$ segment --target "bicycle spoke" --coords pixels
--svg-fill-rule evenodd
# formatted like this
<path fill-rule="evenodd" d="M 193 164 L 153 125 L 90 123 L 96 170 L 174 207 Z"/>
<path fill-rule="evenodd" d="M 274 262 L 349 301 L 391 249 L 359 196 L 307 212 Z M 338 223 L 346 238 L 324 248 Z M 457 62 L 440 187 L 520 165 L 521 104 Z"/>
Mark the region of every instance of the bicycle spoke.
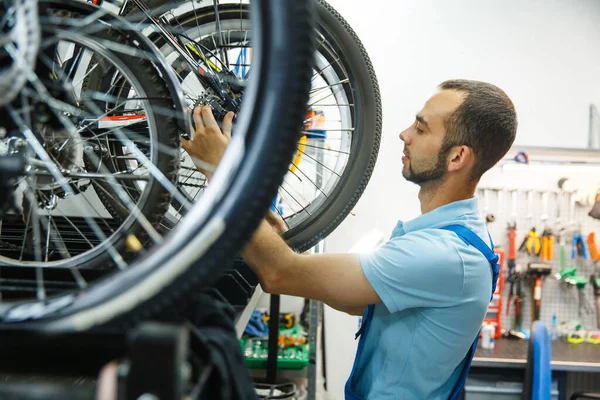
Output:
<path fill-rule="evenodd" d="M 221 50 L 221 59 L 225 61 L 225 64 L 228 71 L 229 69 L 229 64 L 227 52 L 223 49 L 223 35 L 221 27 L 221 23 L 219 11 L 219 0 L 213 0 L 214 9 L 217 28 L 218 32 L 219 40 L 219 46 Z"/>
<path fill-rule="evenodd" d="M 327 194 L 321 189 L 320 185 L 317 184 L 306 175 L 300 168 L 296 168 L 296 170 L 302 174 L 313 186 L 327 198 L 328 198 Z"/>
<path fill-rule="evenodd" d="M 26 180 L 27 186 L 24 191 L 24 196 L 29 204 L 29 214 L 28 219 L 30 219 L 33 233 L 33 239 L 34 260 L 38 263 L 42 261 L 41 237 L 39 216 L 37 208 L 37 199 L 31 188 L 35 186 Z M 44 285 L 44 279 L 42 267 L 37 267 L 35 271 L 36 279 L 36 296 L 38 300 L 45 300 L 46 296 Z M 28 229 L 26 229 L 24 233 L 24 240 L 28 235 Z"/>
<path fill-rule="evenodd" d="M 335 95 L 333 92 L 332 92 L 324 97 L 323 97 L 318 100 L 314 101 L 308 105 L 309 108 L 312 107 L 316 104 L 317 104 L 322 101 Z"/>
<path fill-rule="evenodd" d="M 44 228 L 46 229 L 47 235 L 52 241 L 53 244 L 58 250 L 63 259 L 66 259 L 71 257 L 65 242 L 62 236 L 60 231 L 56 225 L 51 213 L 49 213 L 48 218 L 48 223 Z M 65 219 L 69 223 L 74 227 L 76 231 L 80 233 L 83 238 L 90 244 L 90 248 L 93 248 L 93 246 L 87 239 L 70 220 L 61 213 L 60 213 Z M 38 190 L 37 192 L 38 196 L 44 200 L 45 202 L 50 203 L 50 198 L 47 197 L 42 191 Z M 46 261 L 48 261 L 48 254 L 49 246 L 47 242 L 46 255 Z M 52 225 L 54 228 L 56 233 L 53 236 L 51 233 Z"/>
<path fill-rule="evenodd" d="M 92 248 L 93 250 L 94 246 L 89 240 L 85 234 L 63 213 L 60 210 L 56 210 L 60 216 L 64 218 L 67 223 L 80 235 L 89 246 L 91 250 Z M 70 255 L 67 250 L 65 244 L 64 249 L 67 253 L 63 253 L 69 257 L 70 257 Z M 47 199 L 47 198 L 44 194 L 40 192 L 40 194 L 43 198 Z M 56 229 L 58 233 L 59 231 L 58 227 L 54 224 L 55 229 Z"/>
<path fill-rule="evenodd" d="M 72 84 L 73 87 L 79 87 L 79 86 L 91 73 L 95 72 L 95 70 L 99 65 L 99 63 L 97 63 L 92 67 L 88 69 L 88 70 L 83 77 L 79 78 L 81 79 L 75 83 Z"/>
<path fill-rule="evenodd" d="M 24 252 L 26 245 L 27 234 L 28 234 L 30 224 L 31 220 L 31 206 L 30 204 L 30 209 L 27 215 L 23 237 L 23 239 L 21 245 L 21 252 L 19 256 L 19 261 L 23 261 Z M 22 210 L 25 211 L 25 210 L 26 209 Z"/>
<path fill-rule="evenodd" d="M 22 120 L 19 115 L 15 112 L 13 108 L 9 106 L 7 109 L 13 119 L 16 123 L 34 151 L 42 161 L 46 161 L 53 175 L 57 182 L 67 194 L 71 195 L 75 194 L 65 178 L 54 164 L 33 133 L 28 127 L 24 125 Z M 117 266 L 121 269 L 127 268 L 127 264 L 111 243 L 108 242 L 107 251 Z M 85 216 L 84 218 L 98 238 L 104 241 L 108 240 L 96 222 L 89 217 Z"/>
<path fill-rule="evenodd" d="M 131 153 L 135 155 L 139 162 L 148 169 L 149 172 L 159 183 L 173 194 L 181 204 L 185 204 L 188 209 L 190 207 L 186 199 L 181 194 L 176 191 L 175 187 L 164 175 L 137 147 L 123 132 L 118 126 L 114 132 L 119 140 Z M 72 124 L 70 120 L 62 121 L 69 132 L 73 128 L 76 133 L 76 129 Z M 93 112 L 98 112 L 94 103 L 85 102 L 87 106 L 91 108 Z M 148 232 L 157 240 L 160 235 Z"/>
<path fill-rule="evenodd" d="M 306 206 L 302 205 L 295 197 L 291 195 L 287 189 L 283 186 L 283 182 L 282 185 L 281 184 L 280 189 L 287 193 L 289 197 L 291 197 L 301 208 L 301 210 L 299 211 L 306 210 Z M 307 212 L 308 214 L 308 211 Z M 310 213 L 309 214 L 310 216 Z"/>
<path fill-rule="evenodd" d="M 335 108 L 344 107 L 352 107 L 356 106 L 352 103 L 348 104 L 319 104 L 319 108 L 328 107 L 337 107 Z"/>
<path fill-rule="evenodd" d="M 192 4 L 194 16 L 195 17 L 194 19 L 196 22 L 196 26 L 198 30 L 198 37 L 202 37 L 201 36 L 200 26 L 198 22 L 198 17 L 196 8 L 193 0 L 192 0 Z M 178 25 L 181 27 L 181 24 Z M 178 23 L 180 22 L 178 21 L 177 21 Z"/>
<path fill-rule="evenodd" d="M 174 184 L 170 182 L 170 181 L 139 149 L 122 131 L 122 129 L 116 129 L 115 135 L 126 148 L 137 158 L 139 163 L 147 169 L 148 171 L 156 180 L 160 184 L 172 194 L 181 204 L 185 204 L 188 210 L 190 206 L 188 201 L 177 190 Z M 90 105 L 93 109 L 95 105 L 91 104 Z"/>
<path fill-rule="evenodd" d="M 351 155 L 349 154 L 351 153 L 338 150 L 335 150 L 330 148 L 326 148 L 308 144 L 304 144 L 305 147 L 313 148 L 319 150 L 327 151 L 329 152 L 333 152 L 346 155 Z"/>
<path fill-rule="evenodd" d="M 184 91 L 184 94 L 190 101 L 195 102 L 196 98 L 188 93 L 193 93 L 194 91 L 180 74 L 178 70 L 174 70 L 175 74 L 179 80 L 179 81 L 181 85 L 186 87 L 188 91 Z"/>
<path fill-rule="evenodd" d="M 341 61 L 339 57 L 333 61 L 323 67 L 319 70 L 313 73 L 313 77 L 311 79 L 311 85 L 315 78 L 319 77 L 324 70 L 332 66 L 332 65 Z"/>
<path fill-rule="evenodd" d="M 324 86 L 312 89 L 311 88 L 310 94 L 311 96 L 317 92 L 323 90 L 334 87 L 335 86 L 342 85 L 348 83 L 349 83 L 349 79 L 345 79 L 341 81 L 339 81 L 339 82 Z"/>
<path fill-rule="evenodd" d="M 299 191 L 296 187 L 286 180 L 282 183 L 282 186 L 284 182 L 287 186 L 288 185 L 289 189 L 294 191 L 298 197 L 299 196 L 304 202 L 304 204 L 297 200 L 297 198 L 293 196 L 292 195 L 289 190 L 286 190 L 286 192 L 297 204 L 301 206 L 301 210 L 305 209 L 310 205 L 310 201 L 306 198 L 306 196 Z"/>
<path fill-rule="evenodd" d="M 321 162 L 317 160 L 305 152 L 298 149 L 297 151 L 305 155 L 308 159 L 313 160 L 316 164 L 321 166 L 329 171 L 335 175 L 341 178 L 341 175 L 336 172 Z M 295 167 L 298 168 L 298 166 Z"/>
<path fill-rule="evenodd" d="M 22 95 L 26 95 L 30 98 L 39 102 L 46 103 L 53 109 L 68 113 L 72 115 L 78 115 L 80 110 L 68 104 L 56 99 L 51 96 L 42 96 L 37 92 L 26 87 L 21 90 Z M 28 119 L 29 117 L 26 116 L 25 122 L 29 122 Z"/>
<path fill-rule="evenodd" d="M 51 232 L 51 219 L 52 217 L 50 213 L 48 217 L 49 219 L 49 223 L 46 230 L 45 252 L 44 262 L 45 261 L 46 263 L 49 259 L 50 240 Z"/>
<path fill-rule="evenodd" d="M 352 128 L 344 128 L 342 129 L 323 129 L 323 131 L 330 132 L 352 132 L 356 129 Z M 308 135 L 313 134 L 312 132 L 304 130 L 302 130 L 301 133 Z"/>

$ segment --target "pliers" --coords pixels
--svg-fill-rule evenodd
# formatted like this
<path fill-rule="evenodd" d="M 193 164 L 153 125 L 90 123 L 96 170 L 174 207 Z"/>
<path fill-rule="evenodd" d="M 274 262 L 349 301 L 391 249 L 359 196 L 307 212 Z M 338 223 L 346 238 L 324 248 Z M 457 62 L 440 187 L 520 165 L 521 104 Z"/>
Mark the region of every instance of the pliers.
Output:
<path fill-rule="evenodd" d="M 572 259 L 576 259 L 576 255 L 579 255 L 585 259 L 587 258 L 587 256 L 583 238 L 581 234 L 577 233 L 573 235 L 572 250 Z"/>
<path fill-rule="evenodd" d="M 535 227 L 532 227 L 527 236 L 522 243 L 518 251 L 523 251 L 524 248 L 526 248 L 529 255 L 540 255 L 541 246 L 540 239 Z"/>
<path fill-rule="evenodd" d="M 547 228 L 543 231 L 542 238 L 542 244 L 541 259 L 544 261 L 551 261 L 553 258 L 554 236 L 552 230 Z"/>

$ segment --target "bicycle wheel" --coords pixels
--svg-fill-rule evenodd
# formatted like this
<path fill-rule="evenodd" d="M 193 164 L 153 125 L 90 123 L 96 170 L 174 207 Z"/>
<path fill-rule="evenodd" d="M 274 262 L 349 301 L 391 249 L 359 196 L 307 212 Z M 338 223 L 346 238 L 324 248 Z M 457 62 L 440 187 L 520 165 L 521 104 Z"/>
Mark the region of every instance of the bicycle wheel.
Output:
<path fill-rule="evenodd" d="M 311 95 L 306 107 L 305 129 L 297 147 L 296 154 L 280 187 L 272 208 L 280 213 L 289 229 L 284 236 L 289 245 L 301 251 L 308 249 L 326 236 L 340 224 L 357 202 L 369 181 L 377 156 L 381 134 L 382 114 L 378 83 L 368 55 L 355 33 L 341 16 L 325 1 L 319 0 L 317 4 L 316 49 L 314 56 Z M 238 79 L 234 83 L 243 82 L 251 68 L 252 33 L 248 21 L 247 3 L 238 3 L 196 8 L 193 2 L 178 3 L 166 13 L 163 6 L 155 1 L 156 15 L 168 22 L 170 33 L 188 46 L 200 57 L 208 62 L 227 84 L 233 72 Z M 146 33 L 172 66 L 181 82 L 186 99 L 191 107 L 211 90 L 185 61 L 183 55 L 175 50 L 164 37 L 149 28 Z M 182 154 L 182 164 L 178 184 L 188 200 L 193 201 L 202 196 L 205 180 L 186 154 Z M 180 205 L 175 201 L 168 218 L 172 226 L 181 215 Z M 135 13 L 137 9 L 132 5 L 128 12 Z"/>
<path fill-rule="evenodd" d="M 314 43 L 310 34 L 312 30 L 312 3 L 308 1 L 273 0 L 254 3 L 251 11 L 255 45 L 255 78 L 249 81 L 245 96 L 254 107 L 242 110 L 234 127 L 234 136 L 207 190 L 186 216 L 160 243 L 140 249 L 126 266 L 91 282 L 85 287 L 61 287 L 53 296 L 25 301 L 0 301 L 0 319 L 4 327 L 18 327 L 54 331 L 78 331 L 99 327 L 125 327 L 149 317 L 198 288 L 212 283 L 224 266 L 236 253 L 256 227 L 274 195 L 293 153 L 303 118 L 303 107 L 308 97 L 310 74 L 309 62 Z M 77 2 L 60 2 L 61 15 L 77 12 L 87 17 L 78 20 L 89 26 L 90 21 L 101 16 L 104 24 L 112 30 L 129 24 L 101 13 L 96 7 Z M 148 43 L 131 31 L 129 39 L 141 43 Z M 272 70 L 279 70 L 279 75 L 268 74 Z M 83 36 L 90 32 L 74 30 Z M 139 222 L 141 214 L 138 210 L 135 214 Z M 280 100 L 284 97 L 290 101 L 285 104 Z M 93 99 L 104 103 L 107 98 Z"/>
<path fill-rule="evenodd" d="M 178 109 L 182 109 L 181 95 L 171 90 L 166 80 L 168 69 L 157 67 L 154 58 L 121 29 L 108 26 L 99 14 L 83 26 L 81 20 L 89 14 L 64 2 L 41 1 L 39 5 L 41 16 L 39 24 L 43 38 L 35 68 L 28 77 L 30 84 L 22 90 L 20 98 L 2 110 L 4 134 L 0 146 L 3 154 L 21 155 L 27 166 L 17 185 L 17 212 L 2 216 L 0 238 L 0 291 L 4 301 L 26 300 L 32 297 L 42 301 L 68 287 L 84 288 L 92 281 L 116 269 L 125 268 L 136 254 L 127 247 L 127 240 L 135 240 L 143 244 L 162 241 L 156 230 L 171 200 L 171 193 L 162 181 L 173 183 L 178 175 L 179 125 Z M 111 92 L 88 91 L 79 82 L 100 73 L 111 85 Z M 113 210 L 97 200 L 107 197 L 113 199 L 111 204 L 120 206 L 121 219 L 109 218 Z M 135 187 L 136 197 L 130 195 L 129 187 Z M 117 45 L 128 50 L 129 54 L 117 50 Z"/>

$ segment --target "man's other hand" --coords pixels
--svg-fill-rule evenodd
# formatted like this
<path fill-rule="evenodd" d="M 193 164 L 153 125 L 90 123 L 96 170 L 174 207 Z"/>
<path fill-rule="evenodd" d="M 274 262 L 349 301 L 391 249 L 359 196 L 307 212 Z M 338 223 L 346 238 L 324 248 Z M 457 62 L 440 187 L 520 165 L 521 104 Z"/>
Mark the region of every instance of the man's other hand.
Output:
<path fill-rule="evenodd" d="M 265 219 L 269 224 L 275 231 L 277 233 L 281 235 L 289 229 L 286 223 L 282 217 L 278 213 L 271 210 L 271 209 L 266 213 Z"/>
<path fill-rule="evenodd" d="M 214 168 L 218 165 L 231 138 L 232 123 L 234 115 L 234 112 L 228 112 L 225 116 L 222 123 L 222 130 L 218 125 L 215 119 L 210 106 L 197 106 L 193 112 L 193 117 L 195 126 L 195 130 L 192 138 L 188 140 L 182 138 L 182 146 L 192 159 L 200 160 L 200 163 L 195 163 L 200 171 L 209 179 L 213 171 L 198 166 L 206 163 Z"/>

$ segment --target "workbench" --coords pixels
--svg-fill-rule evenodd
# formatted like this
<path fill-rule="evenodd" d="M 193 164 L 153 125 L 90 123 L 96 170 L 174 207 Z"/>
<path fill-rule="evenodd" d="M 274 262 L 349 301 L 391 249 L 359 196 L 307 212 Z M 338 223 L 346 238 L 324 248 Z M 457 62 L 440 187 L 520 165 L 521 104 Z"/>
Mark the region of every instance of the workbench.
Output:
<path fill-rule="evenodd" d="M 600 345 L 586 343 L 576 344 L 569 343 L 566 338 L 562 338 L 552 342 L 552 355 L 551 368 L 557 391 L 560 395 L 555 398 L 567 400 L 572 392 L 583 390 L 600 392 Z M 489 349 L 478 348 L 474 356 L 469 376 L 478 384 L 487 379 L 495 384 L 498 379 L 505 381 L 504 388 L 510 387 L 512 383 L 521 382 L 524 375 L 529 343 L 525 340 L 500 338 L 495 341 L 495 348 Z M 466 399 L 471 398 L 467 394 Z M 503 386 L 500 383 L 497 387 Z M 485 397 L 490 399 L 495 397 Z"/>
<path fill-rule="evenodd" d="M 570 343 L 565 339 L 562 338 L 552 342 L 552 358 L 551 367 L 553 371 L 600 372 L 600 345 L 596 345 L 587 343 L 575 344 Z M 478 348 L 473 359 L 472 365 L 478 367 L 513 368 L 524 368 L 526 362 L 528 347 L 528 341 L 515 339 L 496 339 L 494 349 L 486 349 Z"/>

